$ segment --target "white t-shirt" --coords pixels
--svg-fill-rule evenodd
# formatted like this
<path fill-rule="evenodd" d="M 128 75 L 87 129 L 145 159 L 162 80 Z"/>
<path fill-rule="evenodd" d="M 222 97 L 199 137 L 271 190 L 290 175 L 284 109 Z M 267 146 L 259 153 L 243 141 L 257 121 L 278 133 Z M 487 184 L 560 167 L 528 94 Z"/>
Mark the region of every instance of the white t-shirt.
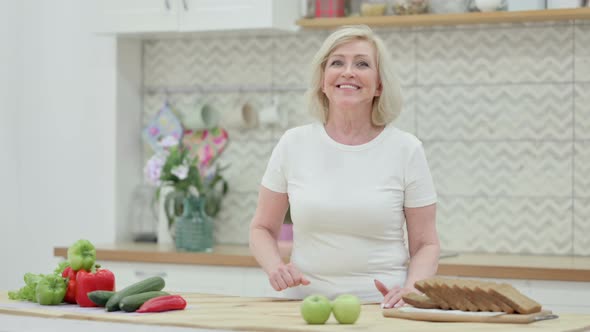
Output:
<path fill-rule="evenodd" d="M 381 302 L 383 297 L 374 286 L 374 279 L 378 279 L 390 287 L 396 285 L 403 286 L 406 277 L 408 254 L 405 244 L 403 227 L 405 222 L 403 207 L 420 207 L 436 203 L 436 193 L 421 142 L 414 136 L 389 125 L 375 138 L 367 143 L 359 145 L 347 145 L 336 142 L 327 133 L 322 123 L 315 123 L 290 129 L 281 138 L 274 148 L 261 184 L 272 191 L 288 194 L 293 224 L 293 249 L 290 261 L 311 281 L 310 285 L 291 288 L 283 292 L 284 296 L 290 298 L 303 298 L 308 295 L 319 293 L 331 298 L 344 293 L 354 294 L 364 302 Z"/>

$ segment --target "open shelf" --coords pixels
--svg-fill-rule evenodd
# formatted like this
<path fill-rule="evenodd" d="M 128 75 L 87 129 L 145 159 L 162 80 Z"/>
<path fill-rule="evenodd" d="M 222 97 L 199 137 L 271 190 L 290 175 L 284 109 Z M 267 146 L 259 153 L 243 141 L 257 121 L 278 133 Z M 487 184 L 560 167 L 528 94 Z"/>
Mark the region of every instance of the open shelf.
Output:
<path fill-rule="evenodd" d="M 451 25 L 480 24 L 488 24 L 522 22 L 556 21 L 579 20 L 590 19 L 590 8 L 577 8 L 573 9 L 553 9 L 529 11 L 523 11 L 475 12 L 451 14 L 432 14 L 410 15 L 372 16 L 363 16 L 332 18 L 321 18 L 299 19 L 296 24 L 304 28 L 317 29 L 329 29 L 338 27 L 344 25 L 351 25 L 364 24 L 375 27 L 384 27 L 388 26 L 395 27 L 428 26 Z"/>

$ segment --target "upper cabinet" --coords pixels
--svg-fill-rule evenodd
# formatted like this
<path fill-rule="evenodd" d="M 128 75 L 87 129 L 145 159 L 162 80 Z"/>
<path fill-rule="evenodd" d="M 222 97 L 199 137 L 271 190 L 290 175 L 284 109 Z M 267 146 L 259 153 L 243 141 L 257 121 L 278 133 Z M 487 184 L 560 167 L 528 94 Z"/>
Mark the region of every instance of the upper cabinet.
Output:
<path fill-rule="evenodd" d="M 258 29 L 273 29 L 296 30 L 295 22 L 300 16 L 300 0 L 294 0 L 94 0 L 97 15 L 97 32 L 106 33 L 119 33 L 123 34 L 169 32 L 191 32 L 221 30 Z"/>

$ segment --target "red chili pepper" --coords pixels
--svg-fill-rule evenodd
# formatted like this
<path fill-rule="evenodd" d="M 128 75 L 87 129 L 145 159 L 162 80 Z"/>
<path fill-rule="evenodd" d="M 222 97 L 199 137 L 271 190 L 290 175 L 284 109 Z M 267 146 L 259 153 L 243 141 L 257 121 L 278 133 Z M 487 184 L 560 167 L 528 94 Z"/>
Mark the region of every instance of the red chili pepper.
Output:
<path fill-rule="evenodd" d="M 179 295 L 166 295 L 154 298 L 153 298 L 145 302 L 136 312 L 142 313 L 149 312 L 159 312 L 175 310 L 181 310 L 185 308 L 187 304 L 184 298 Z"/>
<path fill-rule="evenodd" d="M 69 266 L 67 267 L 66 267 L 62 273 L 62 277 L 66 278 L 70 278 L 68 280 L 67 290 L 65 295 L 64 300 L 67 303 L 76 304 L 76 279 L 77 271 L 73 271 L 71 267 Z"/>
<path fill-rule="evenodd" d="M 76 302 L 82 307 L 96 307 L 97 305 L 88 298 L 88 293 L 97 290 L 114 291 L 115 287 L 115 277 L 113 273 L 106 269 L 99 269 L 97 265 L 96 271 L 89 272 L 84 270 L 79 270 L 76 277 Z"/>

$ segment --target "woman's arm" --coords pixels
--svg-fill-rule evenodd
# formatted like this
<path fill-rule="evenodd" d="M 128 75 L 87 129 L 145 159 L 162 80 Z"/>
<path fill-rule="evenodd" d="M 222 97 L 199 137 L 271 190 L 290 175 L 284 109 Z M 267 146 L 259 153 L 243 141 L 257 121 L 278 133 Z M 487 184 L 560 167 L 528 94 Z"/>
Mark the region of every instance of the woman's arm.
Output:
<path fill-rule="evenodd" d="M 413 289 L 415 282 L 435 275 L 437 271 L 440 252 L 440 245 L 436 227 L 436 204 L 432 204 L 424 207 L 414 208 L 405 208 L 406 221 L 408 233 L 408 239 L 410 259 L 405 287 Z"/>
<path fill-rule="evenodd" d="M 405 303 L 401 297 L 405 294 L 415 290 L 414 284 L 415 282 L 435 275 L 438 267 L 438 262 L 440 251 L 440 246 L 435 222 L 436 216 L 436 204 L 415 208 L 404 208 L 408 233 L 408 239 L 410 259 L 406 281 L 403 288 L 398 287 L 388 290 L 386 286 L 375 279 L 375 283 L 380 292 L 385 296 L 381 306 L 386 308 L 402 306 Z"/>
<path fill-rule="evenodd" d="M 250 226 L 249 246 L 251 251 L 262 268 L 267 273 L 270 282 L 274 289 L 278 291 L 303 284 L 310 284 L 292 264 L 286 264 L 282 261 L 278 247 L 277 241 L 283 221 L 289 205 L 287 193 L 278 193 L 261 186 L 256 211 Z"/>

